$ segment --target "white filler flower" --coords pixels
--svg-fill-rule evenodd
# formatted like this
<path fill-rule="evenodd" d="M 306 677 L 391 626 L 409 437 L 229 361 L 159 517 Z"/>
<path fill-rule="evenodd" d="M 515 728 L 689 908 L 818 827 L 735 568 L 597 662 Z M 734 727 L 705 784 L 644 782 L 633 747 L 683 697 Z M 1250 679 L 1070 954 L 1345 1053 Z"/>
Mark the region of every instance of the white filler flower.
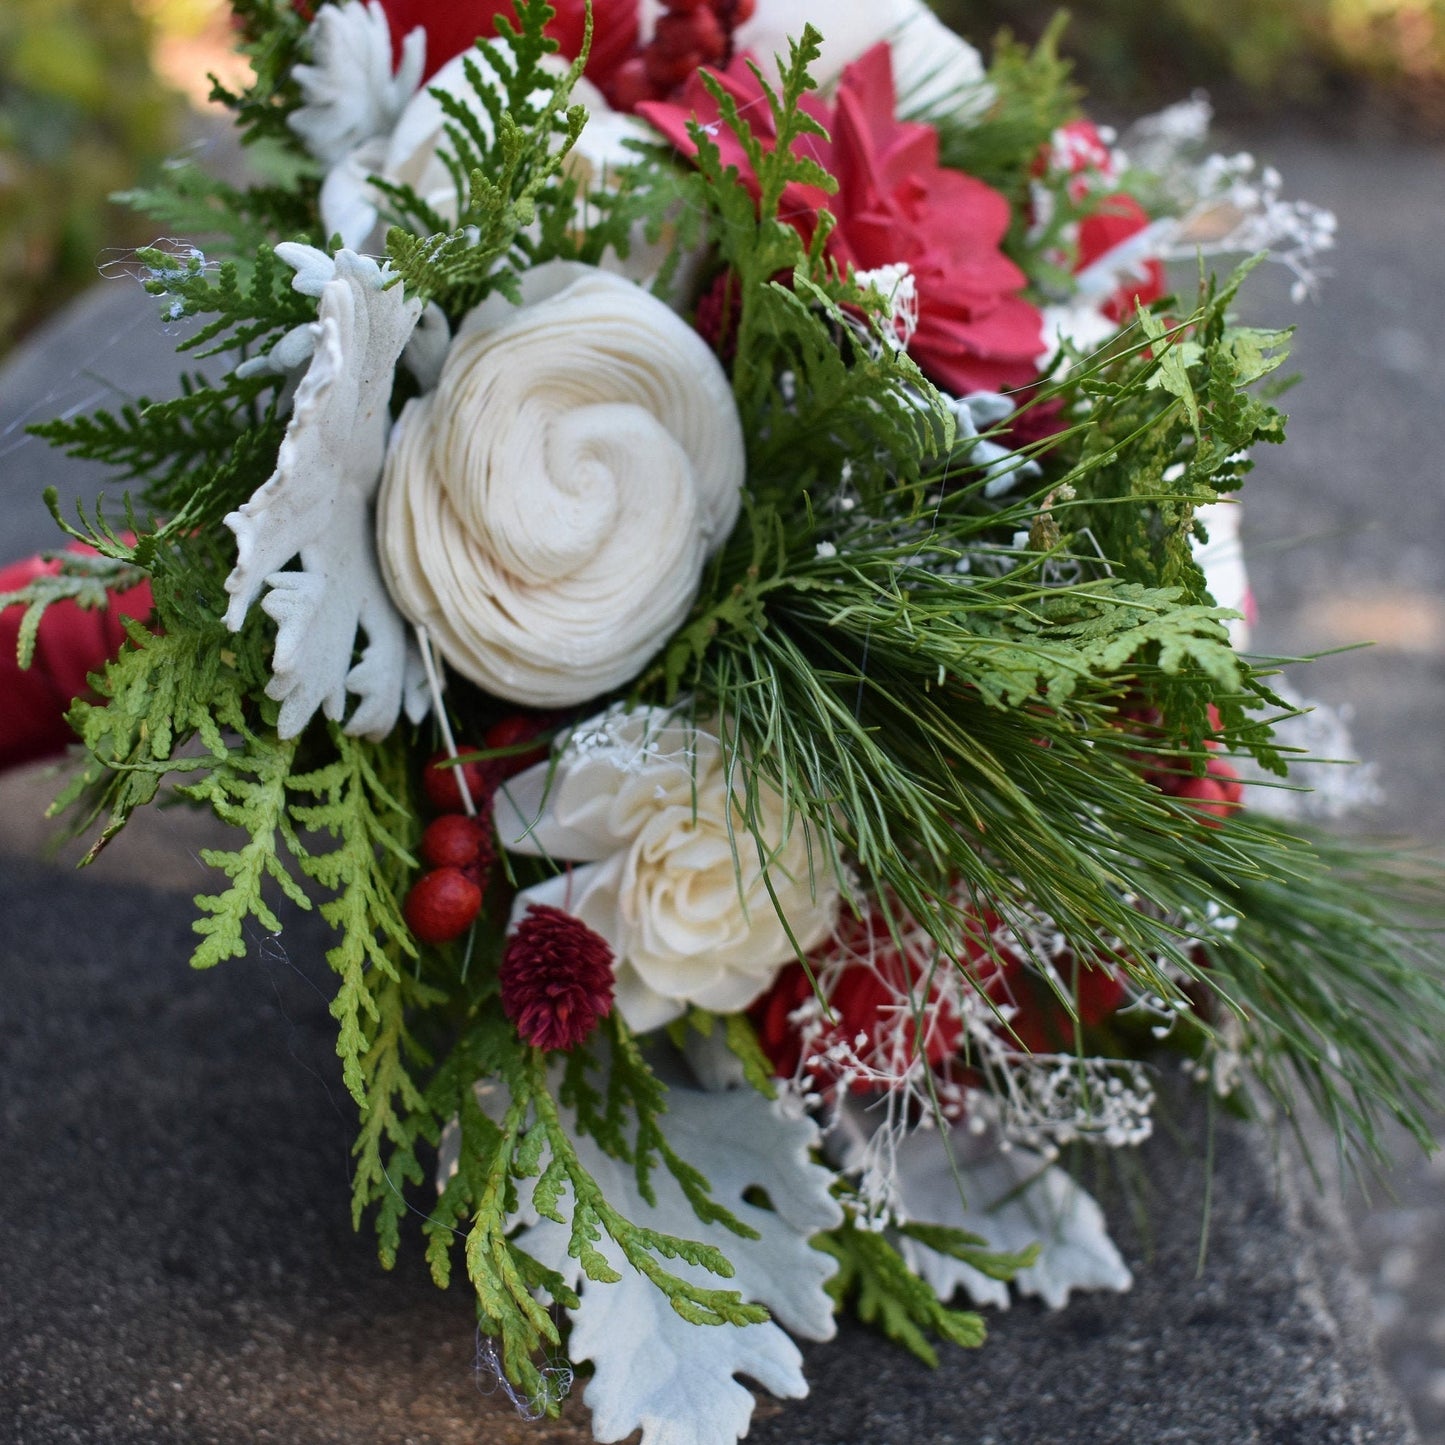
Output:
<path fill-rule="evenodd" d="M 644 1032 L 674 1020 L 694 1005 L 722 1013 L 746 1008 L 769 987 L 780 967 L 796 956 L 779 909 L 803 951 L 818 946 L 834 928 L 838 895 L 826 849 L 797 816 L 785 819 L 783 799 L 766 785 L 756 788 L 754 821 L 765 846 L 761 852 L 746 819 L 741 780 L 727 767 L 719 738 L 658 709 L 612 710 L 576 728 L 557 758 L 526 771 L 500 791 L 496 809 L 499 836 L 510 851 L 584 864 L 518 895 L 513 922 L 534 902 L 570 911 L 610 943 L 617 958 L 616 1006 L 631 1029 Z"/>
<path fill-rule="evenodd" d="M 378 541 L 384 572 L 395 603 L 413 623 L 425 626 L 451 667 L 499 698 L 541 708 L 581 704 L 635 677 L 687 617 L 708 555 L 725 540 L 736 521 L 745 471 L 744 440 L 727 376 L 707 345 L 663 303 L 627 280 L 575 263 L 550 263 L 525 275 L 520 308 L 495 295 L 468 315 L 451 346 L 436 391 L 407 405 L 392 436 L 378 512 Z"/>

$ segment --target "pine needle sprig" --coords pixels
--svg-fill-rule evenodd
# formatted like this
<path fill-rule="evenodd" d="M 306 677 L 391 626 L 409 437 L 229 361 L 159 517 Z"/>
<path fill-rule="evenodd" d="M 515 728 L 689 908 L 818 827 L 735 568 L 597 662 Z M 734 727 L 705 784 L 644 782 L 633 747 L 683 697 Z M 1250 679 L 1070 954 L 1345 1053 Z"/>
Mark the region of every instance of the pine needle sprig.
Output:
<path fill-rule="evenodd" d="M 1302 1097 L 1316 1110 L 1334 1137 L 1341 1159 L 1356 1167 L 1382 1167 L 1389 1162 L 1383 1121 L 1396 1120 L 1429 1152 L 1434 1146 L 1430 1122 L 1445 1102 L 1445 979 L 1438 957 L 1445 881 L 1438 864 L 1412 860 L 1396 851 L 1317 833 L 1296 841 L 1278 825 L 1261 820 L 1257 827 L 1294 856 L 1293 871 L 1280 870 L 1236 883 L 1227 900 L 1236 923 L 1226 939 L 1209 946 L 1208 986 L 1238 1021 L 1239 1038 L 1228 1046 L 1283 1118 L 1297 1120 Z"/>

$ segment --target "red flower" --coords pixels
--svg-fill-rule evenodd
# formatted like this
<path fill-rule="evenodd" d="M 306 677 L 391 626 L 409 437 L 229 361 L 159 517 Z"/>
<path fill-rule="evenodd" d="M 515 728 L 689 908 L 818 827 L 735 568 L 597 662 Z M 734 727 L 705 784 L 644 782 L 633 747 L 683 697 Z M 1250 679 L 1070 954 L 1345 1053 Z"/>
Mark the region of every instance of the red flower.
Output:
<path fill-rule="evenodd" d="M 919 320 L 907 350 L 934 382 L 957 394 L 1023 385 L 1036 378 L 1042 331 L 1041 315 L 1018 295 L 1027 278 L 999 249 L 1012 218 L 1006 198 L 980 181 L 940 165 L 938 134 L 931 126 L 897 120 L 890 51 L 886 43 L 875 47 L 844 71 L 834 105 L 807 95 L 802 107 L 825 127 L 830 138 L 804 137 L 796 147 L 835 176 L 840 188 L 832 198 L 816 187 L 796 183 L 783 195 L 781 212 L 808 240 L 825 208 L 837 219 L 827 245 L 830 258 L 866 271 L 906 262 L 917 287 Z M 719 118 L 718 108 L 698 76 L 691 78 L 680 102 L 643 103 L 637 110 L 689 156 L 697 153 L 687 125 L 693 120 L 709 128 L 726 164 L 753 179 L 745 151 Z M 776 139 L 762 87 L 740 59 L 718 78 L 763 142 Z"/>
<path fill-rule="evenodd" d="M 427 34 L 426 77 L 435 74 L 446 62 L 471 47 L 478 38 L 493 38 L 498 15 L 516 21 L 514 0 L 380 0 L 389 22 L 398 60 L 402 41 L 413 28 L 421 27 Z M 594 35 L 586 73 L 600 84 L 636 49 L 638 37 L 638 0 L 593 0 Z M 551 0 L 557 13 L 547 31 L 559 44 L 561 54 L 571 61 L 580 53 L 585 31 L 587 0 Z"/>
<path fill-rule="evenodd" d="M 607 942 L 576 917 L 552 906 L 531 904 L 507 945 L 499 971 L 502 1008 L 526 1043 L 546 1051 L 572 1049 L 585 1040 L 612 1008 L 614 988 L 613 953 Z"/>
<path fill-rule="evenodd" d="M 1081 272 L 1148 228 L 1150 219 L 1140 203 L 1130 195 L 1120 192 L 1105 198 L 1099 211 L 1085 218 L 1079 225 L 1077 272 Z M 1121 324 L 1133 318 L 1136 304 L 1148 305 L 1165 294 L 1165 274 L 1163 266 L 1157 259 L 1143 258 L 1134 269 L 1138 274 L 1127 277 L 1099 308 L 1111 320 Z"/>
<path fill-rule="evenodd" d="M 834 1019 L 827 1019 L 802 965 L 789 967 L 751 1013 L 762 1045 L 779 1077 L 796 1078 L 801 1068 L 818 1088 L 846 1081 L 854 1092 L 871 1092 L 903 1079 L 921 1051 L 929 1066 L 943 1076 L 965 1043 L 960 994 L 972 990 L 1008 1015 L 996 1028 L 1009 1045 L 1033 1054 L 1073 1052 L 1076 1023 L 1052 986 L 1010 943 L 999 918 L 991 913 L 971 917 L 959 940 L 957 960 L 938 959 L 934 945 L 920 929 L 904 927 L 902 949 L 890 934 L 881 913 L 872 912 L 862 920 L 848 919 L 833 940 L 810 956 L 809 963 Z M 1128 994 L 1117 969 L 1106 958 L 1080 959 L 1065 949 L 1048 960 L 1066 989 L 1073 989 L 1075 1010 L 1084 1027 L 1096 1027 L 1123 1004 Z M 920 1018 L 919 997 L 925 984 L 931 989 Z"/>
<path fill-rule="evenodd" d="M 798 963 L 787 968 L 752 1012 L 761 1043 L 780 1078 L 796 1077 L 801 1063 L 816 1085 L 834 1084 L 846 1075 L 854 1092 L 866 1092 L 905 1076 L 921 1050 L 929 1065 L 939 1069 L 963 1044 L 963 1031 L 959 1011 L 943 986 L 951 963 L 941 959 L 934 970 L 934 946 L 916 929 L 914 937 L 905 928 L 903 948 L 895 941 L 881 912 L 871 911 L 861 919 L 847 917 L 834 938 L 810 955 L 809 964 L 834 1016 L 831 1022 L 821 1013 L 808 972 Z M 915 999 L 930 979 L 933 987 L 920 1017 Z"/>
<path fill-rule="evenodd" d="M 62 753 L 75 736 L 64 719 L 76 697 L 88 694 L 87 676 L 101 670 L 120 650 L 125 639 L 123 618 L 147 619 L 152 605 L 149 584 L 143 583 L 129 591 L 113 595 L 108 608 L 85 611 L 69 600 L 49 607 L 41 622 L 32 666 L 22 672 L 17 661 L 17 643 L 24 607 L 18 604 L 0 611 L 0 770 Z M 59 564 L 34 558 L 0 569 L 0 594 L 19 590 L 40 575 L 59 571 Z"/>
<path fill-rule="evenodd" d="M 1075 204 L 1087 201 L 1092 191 L 1106 190 L 1093 211 L 1079 223 L 1074 271 L 1079 274 L 1146 229 L 1150 223 L 1147 212 L 1132 195 L 1113 189 L 1119 176 L 1113 155 L 1094 123 L 1082 118 L 1060 127 L 1037 167 L 1038 174 L 1052 169 L 1069 177 L 1068 191 Z M 1165 292 L 1165 272 L 1159 260 L 1145 257 L 1130 268 L 1132 272 L 1100 306 L 1102 313 L 1117 324 L 1133 318 L 1136 303 L 1147 305 L 1160 298 Z"/>

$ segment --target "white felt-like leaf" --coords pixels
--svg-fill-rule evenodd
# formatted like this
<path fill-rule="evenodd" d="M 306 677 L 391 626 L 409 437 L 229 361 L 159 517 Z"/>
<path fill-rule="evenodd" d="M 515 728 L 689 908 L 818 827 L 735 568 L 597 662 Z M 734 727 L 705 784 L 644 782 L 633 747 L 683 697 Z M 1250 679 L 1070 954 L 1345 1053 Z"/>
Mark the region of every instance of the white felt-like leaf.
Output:
<path fill-rule="evenodd" d="M 419 89 L 425 67 L 426 35 L 421 27 L 411 30 L 402 43 L 399 66 L 393 75 L 390 26 L 383 6 L 375 0 L 351 0 L 344 5 L 323 4 L 309 30 L 313 63 L 294 66 L 293 74 L 305 102 L 288 117 L 288 123 L 318 160 L 333 165 L 368 140 L 389 134 L 409 100 Z"/>
<path fill-rule="evenodd" d="M 919 1131 L 899 1143 L 897 1155 L 897 1192 L 902 1212 L 909 1221 L 943 1225 L 979 1235 L 997 1252 L 1016 1252 L 1037 1243 L 1042 1249 L 1037 1264 L 1020 1272 L 1014 1283 L 1021 1294 L 1038 1296 L 1052 1309 L 1062 1308 L 1073 1290 L 1103 1289 L 1122 1292 L 1132 1287 L 1132 1276 L 1108 1233 L 1099 1204 L 1064 1171 L 1032 1151 L 1015 1147 L 1005 1151 L 992 1142 L 982 1143 L 956 1128 L 948 1141 L 937 1131 Z M 976 1303 L 1008 1307 L 1008 1286 L 926 1246 L 905 1239 L 900 1242 L 909 1265 L 946 1301 L 962 1287 Z"/>
<path fill-rule="evenodd" d="M 671 1271 L 709 1287 L 737 1288 L 747 1300 L 766 1305 L 778 1322 L 743 1327 L 690 1325 L 675 1313 L 662 1293 L 629 1265 L 618 1248 L 604 1239 L 601 1252 L 622 1277 L 615 1285 L 583 1281 L 580 1307 L 572 1312 L 571 1356 L 592 1361 L 596 1371 L 585 1392 L 596 1439 L 606 1445 L 643 1429 L 643 1445 L 732 1445 L 746 1433 L 756 1401 L 735 1376 L 745 1374 L 781 1398 L 806 1396 L 800 1352 L 779 1324 L 803 1338 L 825 1340 L 835 1332 L 833 1305 L 824 1288 L 836 1262 L 808 1245 L 811 1237 L 842 1222 L 840 1208 L 829 1192 L 832 1174 L 808 1157 L 818 1135 L 813 1123 L 746 1089 L 713 1094 L 680 1086 L 670 1090 L 666 1129 L 672 1147 L 710 1180 L 715 1197 L 761 1236 L 746 1241 L 715 1225 L 703 1225 L 665 1169 L 655 1174 L 656 1208 L 640 1198 L 632 1170 L 603 1154 L 590 1139 L 576 1135 L 578 1152 L 611 1203 L 639 1225 L 718 1247 L 736 1267 L 730 1282 L 678 1261 L 666 1262 Z M 580 1268 L 568 1254 L 569 1228 L 537 1217 L 528 1191 L 523 1196 L 523 1248 L 577 1285 Z M 765 1189 L 773 1211 L 743 1202 L 750 1187 Z M 569 1216 L 570 1195 L 563 1195 L 560 1212 Z"/>
<path fill-rule="evenodd" d="M 348 690 L 360 699 L 345 728 L 349 734 L 379 739 L 394 727 L 405 694 L 413 711 L 415 669 L 408 664 L 407 627 L 388 596 L 376 559 L 371 504 L 380 481 L 390 420 L 389 403 L 397 360 L 410 337 L 421 309 L 377 262 L 342 249 L 334 259 L 308 246 L 278 245 L 277 254 L 297 271 L 296 290 L 320 296 L 311 362 L 296 391 L 292 415 L 272 476 L 241 508 L 224 519 L 238 539 L 238 560 L 225 586 L 231 600 L 224 621 L 237 632 L 263 588 L 271 589 L 262 607 L 279 625 L 268 695 L 282 703 L 278 729 L 283 738 L 298 735 L 318 709 L 337 722 L 345 715 Z M 366 635 L 361 660 L 352 666 L 359 630 Z M 300 572 L 279 570 L 299 554 Z"/>

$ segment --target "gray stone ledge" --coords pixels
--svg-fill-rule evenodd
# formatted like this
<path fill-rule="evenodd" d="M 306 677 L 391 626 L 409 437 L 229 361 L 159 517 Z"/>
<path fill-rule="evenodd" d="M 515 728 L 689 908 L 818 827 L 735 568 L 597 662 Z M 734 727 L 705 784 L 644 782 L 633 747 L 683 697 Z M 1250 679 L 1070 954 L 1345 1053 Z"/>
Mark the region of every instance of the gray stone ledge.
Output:
<path fill-rule="evenodd" d="M 576 1405 L 559 1425 L 523 1425 L 472 1380 L 473 1324 L 465 1289 L 439 1293 L 426 1278 L 417 1231 L 409 1231 L 400 1268 L 388 1276 L 347 1219 L 347 1167 L 354 1116 L 337 1078 L 322 939 L 306 919 L 208 976 L 189 971 L 191 905 L 173 893 L 91 882 L 13 858 L 0 864 L 3 1132 L 0 1142 L 0 1423 L 0 1438 L 21 1445 L 236 1445 L 273 1440 L 281 1445 L 554 1445 L 588 1439 Z M 749 1439 L 760 1445 L 1253 1445 L 1406 1445 L 1415 1437 L 1370 1352 L 1368 1313 L 1352 1292 L 1347 1247 L 1333 1217 L 1300 1197 L 1292 1175 L 1275 1171 L 1260 1134 L 1220 1122 L 1210 1252 L 1202 1277 L 1195 1272 L 1202 1204 L 1202 1165 L 1164 1131 L 1144 1152 L 1149 1241 L 1109 1203 L 1138 1282 L 1132 1296 L 1082 1298 L 1058 1315 L 1027 1304 L 993 1319 L 993 1338 L 981 1352 L 950 1352 L 935 1373 L 855 1325 L 810 1355 L 811 1400 L 762 1410 Z M 1198 1110 L 1179 1114 L 1179 1138 L 1200 1138 Z"/>

